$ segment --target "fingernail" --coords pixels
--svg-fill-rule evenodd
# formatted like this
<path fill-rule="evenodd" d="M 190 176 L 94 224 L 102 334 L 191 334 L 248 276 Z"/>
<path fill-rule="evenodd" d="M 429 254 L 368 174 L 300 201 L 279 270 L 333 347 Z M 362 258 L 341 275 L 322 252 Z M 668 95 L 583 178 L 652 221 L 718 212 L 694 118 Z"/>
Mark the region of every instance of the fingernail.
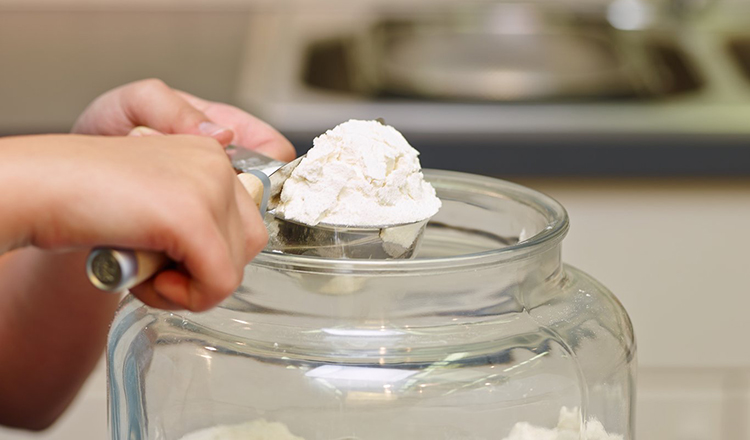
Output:
<path fill-rule="evenodd" d="M 203 122 L 199 125 L 199 129 L 201 133 L 207 136 L 217 138 L 215 137 L 219 137 L 225 133 L 231 133 L 232 131 L 231 129 L 219 125 L 209 121 L 210 122 Z"/>
<path fill-rule="evenodd" d="M 162 133 L 156 130 L 143 126 L 139 126 L 134 128 L 129 132 L 128 136 L 136 137 L 151 136 L 162 135 Z"/>

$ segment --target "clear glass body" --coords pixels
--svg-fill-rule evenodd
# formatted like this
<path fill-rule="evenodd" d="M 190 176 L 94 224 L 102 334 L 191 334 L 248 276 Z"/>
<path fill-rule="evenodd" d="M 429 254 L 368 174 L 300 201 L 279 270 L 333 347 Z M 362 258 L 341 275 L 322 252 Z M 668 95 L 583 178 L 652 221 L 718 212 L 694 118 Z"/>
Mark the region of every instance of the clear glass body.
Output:
<path fill-rule="evenodd" d="M 524 187 L 495 179 L 458 173 L 426 170 L 425 174 L 445 204 L 429 224 L 415 260 L 345 260 L 264 252 L 247 266 L 243 286 L 221 306 L 207 313 L 169 312 L 152 309 L 129 297 L 123 303 L 111 328 L 108 353 L 110 427 L 112 439 L 179 439 L 197 430 L 261 419 L 285 424 L 289 432 L 306 440 L 365 439 L 505 439 L 523 422 L 550 429 L 557 426 L 561 408 L 570 409 L 581 434 L 564 438 L 606 438 L 587 433 L 586 426 L 599 422 L 613 438 L 633 439 L 635 344 L 630 320 L 620 303 L 606 288 L 580 270 L 561 264 L 561 243 L 568 227 L 567 213 L 556 201 Z"/>

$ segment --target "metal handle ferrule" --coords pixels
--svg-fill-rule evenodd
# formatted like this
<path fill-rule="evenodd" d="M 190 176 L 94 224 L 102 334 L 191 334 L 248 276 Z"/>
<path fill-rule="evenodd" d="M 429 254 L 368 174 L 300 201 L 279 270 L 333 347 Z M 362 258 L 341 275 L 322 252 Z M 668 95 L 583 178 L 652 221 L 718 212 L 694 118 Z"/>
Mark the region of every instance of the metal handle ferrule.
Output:
<path fill-rule="evenodd" d="M 138 269 L 138 261 L 133 251 L 108 248 L 95 248 L 89 255 L 86 266 L 87 274 L 90 280 L 94 286 L 102 290 L 117 293 L 125 291 L 134 285 L 137 279 Z"/>

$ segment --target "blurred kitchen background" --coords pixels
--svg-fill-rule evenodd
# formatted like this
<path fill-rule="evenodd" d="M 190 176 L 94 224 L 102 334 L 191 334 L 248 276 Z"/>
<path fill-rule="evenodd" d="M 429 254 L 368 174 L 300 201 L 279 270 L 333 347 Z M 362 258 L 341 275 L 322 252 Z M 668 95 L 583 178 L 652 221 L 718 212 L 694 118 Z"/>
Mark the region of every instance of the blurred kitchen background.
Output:
<path fill-rule="evenodd" d="M 423 166 L 494 175 L 552 194 L 569 210 L 573 225 L 564 246 L 564 260 L 594 275 L 617 294 L 632 317 L 639 343 L 638 440 L 737 440 L 750 438 L 750 259 L 750 3 L 746 0 L 558 0 L 512 2 L 425 0 L 330 1 L 313 0 L 0 0 L 0 135 L 67 131 L 89 101 L 108 89 L 133 80 L 155 77 L 205 98 L 233 103 L 258 115 L 285 133 L 303 153 L 316 135 L 349 118 L 385 118 L 421 150 Z M 107 439 L 105 372 L 100 367 L 66 416 L 47 433 L 32 434 L 0 429 L 0 439 Z"/>

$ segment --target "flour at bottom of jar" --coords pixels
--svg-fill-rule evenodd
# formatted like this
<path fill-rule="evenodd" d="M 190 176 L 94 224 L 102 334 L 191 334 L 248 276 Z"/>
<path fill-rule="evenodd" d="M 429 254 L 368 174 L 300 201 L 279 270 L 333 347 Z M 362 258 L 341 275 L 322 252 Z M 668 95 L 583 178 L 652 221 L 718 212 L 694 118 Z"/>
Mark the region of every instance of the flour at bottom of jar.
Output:
<path fill-rule="evenodd" d="M 245 423 L 232 425 L 222 425 L 201 430 L 191 433 L 181 438 L 181 440 L 304 440 L 303 438 L 293 435 L 284 424 L 277 422 L 270 422 L 260 419 Z"/>
<path fill-rule="evenodd" d="M 589 419 L 585 424 L 584 432 L 581 432 L 580 425 L 580 412 L 578 408 L 569 409 L 563 406 L 560 413 L 557 427 L 551 429 L 535 426 L 526 422 L 520 422 L 516 423 L 509 434 L 504 440 L 623 440 L 623 436 L 614 434 L 607 433 L 601 422 L 594 418 Z"/>
<path fill-rule="evenodd" d="M 570 410 L 564 407 L 561 410 L 557 427 L 551 429 L 534 426 L 526 422 L 517 422 L 504 440 L 623 440 L 622 435 L 608 434 L 599 420 L 593 419 L 587 420 L 583 434 L 580 430 L 580 411 L 576 408 Z M 277 422 L 270 422 L 260 419 L 245 423 L 233 425 L 222 425 L 198 431 L 185 436 L 180 440 L 304 440 L 303 438 L 293 435 L 284 424 Z"/>

